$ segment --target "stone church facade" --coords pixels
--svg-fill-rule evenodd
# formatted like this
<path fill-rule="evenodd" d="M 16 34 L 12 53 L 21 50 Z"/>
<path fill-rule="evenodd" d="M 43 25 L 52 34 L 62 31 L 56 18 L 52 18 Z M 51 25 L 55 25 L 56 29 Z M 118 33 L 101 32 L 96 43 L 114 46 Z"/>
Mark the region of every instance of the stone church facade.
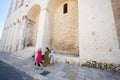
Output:
<path fill-rule="evenodd" d="M 99 63 L 105 63 L 120 64 L 120 59 L 119 61 L 120 55 L 120 1 L 118 0 L 65 0 L 16 0 L 12 0 L 10 9 L 6 21 L 3 31 L 0 46 L 0 50 L 2 51 L 14 53 L 24 50 L 30 47 L 32 47 L 35 49 L 42 48 L 44 53 L 45 48 L 47 47 L 52 48 L 55 50 L 56 54 L 55 56 L 56 60 L 74 64 L 82 64 L 86 62 L 87 61 L 95 61 Z"/>

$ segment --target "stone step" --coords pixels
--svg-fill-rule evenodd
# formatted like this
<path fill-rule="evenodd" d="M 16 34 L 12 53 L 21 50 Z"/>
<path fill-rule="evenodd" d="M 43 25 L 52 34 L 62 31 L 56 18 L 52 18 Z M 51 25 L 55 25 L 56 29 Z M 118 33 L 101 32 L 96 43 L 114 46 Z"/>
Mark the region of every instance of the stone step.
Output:
<path fill-rule="evenodd" d="M 14 53 L 11 55 L 14 56 L 16 58 L 21 59 L 19 60 L 24 60 L 32 56 L 34 49 L 34 47 L 29 47 L 25 49 Z"/>

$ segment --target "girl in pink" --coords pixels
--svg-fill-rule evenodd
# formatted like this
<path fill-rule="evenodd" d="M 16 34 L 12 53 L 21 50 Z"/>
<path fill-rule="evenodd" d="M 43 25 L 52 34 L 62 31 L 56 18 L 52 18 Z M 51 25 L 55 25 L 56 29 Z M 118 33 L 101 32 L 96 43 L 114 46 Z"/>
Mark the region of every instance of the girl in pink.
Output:
<path fill-rule="evenodd" d="M 43 69 L 42 60 L 42 53 L 41 49 L 38 49 L 36 57 L 36 66 L 38 70 L 38 64 L 40 64 L 41 69 Z"/>
<path fill-rule="evenodd" d="M 55 53 L 53 49 L 51 49 L 50 54 L 50 64 L 51 66 L 54 65 L 54 57 Z"/>
<path fill-rule="evenodd" d="M 51 66 L 54 65 L 54 60 L 53 55 L 50 55 L 50 64 Z"/>

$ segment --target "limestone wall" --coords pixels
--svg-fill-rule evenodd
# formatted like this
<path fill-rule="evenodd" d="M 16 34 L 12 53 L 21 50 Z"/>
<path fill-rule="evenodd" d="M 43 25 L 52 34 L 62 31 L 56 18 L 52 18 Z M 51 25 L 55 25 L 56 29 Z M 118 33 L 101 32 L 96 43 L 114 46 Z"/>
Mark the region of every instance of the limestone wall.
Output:
<path fill-rule="evenodd" d="M 36 41 L 36 49 L 42 47 L 43 49 L 48 46 L 53 47 L 57 52 L 70 54 L 69 53 L 77 54 L 78 56 L 78 50 L 79 52 L 79 58 L 73 58 L 74 60 L 70 62 L 74 63 L 75 61 L 79 64 L 80 63 L 78 62 L 83 63 L 89 60 L 99 62 L 105 63 L 109 63 L 120 64 L 120 59 L 119 61 L 120 56 L 119 45 L 118 41 L 119 37 L 119 14 L 115 12 L 117 12 L 119 8 L 119 6 L 118 8 L 119 2 L 113 2 L 113 8 L 112 10 L 112 5 L 110 0 L 78 0 L 78 3 L 77 0 L 22 0 L 24 1 L 22 5 L 17 6 L 16 10 L 15 11 L 16 1 L 17 0 L 13 1 L 13 2 L 10 14 L 7 19 L 5 25 L 3 32 L 0 46 L 2 51 L 3 50 L 9 52 L 14 52 L 18 50 L 23 50 L 26 30 L 28 16 L 30 9 L 36 5 L 40 5 L 40 12 L 38 17 L 37 18 L 37 24 L 34 26 L 39 26 L 37 27 L 39 28 L 34 30 L 38 30 L 36 34 L 32 34 L 37 38 Z M 56 58 L 63 60 L 65 60 L 63 62 L 72 60 L 71 56 L 69 57 L 65 57 L 65 56 L 61 58 L 62 57 L 58 55 Z M 67 2 L 68 4 L 68 13 L 64 14 L 63 13 L 63 4 Z M 113 9 L 114 11 L 114 15 L 113 16 Z M 116 21 L 116 26 L 115 28 L 115 23 Z M 115 19 L 114 21 L 114 16 L 115 15 Z M 117 29 L 117 34 L 116 32 Z M 118 38 L 117 36 L 118 33 Z"/>
<path fill-rule="evenodd" d="M 78 10 L 77 3 L 73 1 L 67 1 L 69 2 L 65 2 L 60 5 L 57 9 L 54 15 L 52 30 L 51 32 L 52 36 L 52 45 L 56 52 L 68 54 L 74 54 L 78 55 L 79 51 L 78 38 Z M 68 8 L 68 12 L 66 13 L 64 13 L 64 4 L 67 3 Z"/>
<path fill-rule="evenodd" d="M 10 11 L 9 9 L 9 13 L 5 24 L 6 24 L 4 28 L 3 34 L 2 38 L 1 43 L 2 48 L 1 49 L 8 52 L 12 51 L 10 52 L 18 51 L 21 46 L 19 45 L 22 44 L 23 44 L 24 30 L 23 32 L 25 25 L 26 27 L 26 22 L 25 24 L 26 20 L 25 21 L 26 17 L 25 17 L 30 10 L 34 5 L 40 5 L 41 2 L 37 0 L 32 1 L 28 0 L 14 0 L 16 1 L 12 1 Z M 34 44 L 36 40 L 33 39 Z M 33 35 L 36 37 L 36 36 L 34 33 Z M 36 26 L 38 24 L 37 22 Z M 19 4 L 21 5 L 16 5 Z"/>
<path fill-rule="evenodd" d="M 80 53 L 80 61 L 81 63 L 85 61 L 90 60 L 99 62 L 114 63 L 120 63 L 119 57 L 120 59 L 120 53 L 117 40 L 115 25 L 113 14 L 111 2 L 110 0 L 83 0 L 79 0 L 79 31 Z"/>

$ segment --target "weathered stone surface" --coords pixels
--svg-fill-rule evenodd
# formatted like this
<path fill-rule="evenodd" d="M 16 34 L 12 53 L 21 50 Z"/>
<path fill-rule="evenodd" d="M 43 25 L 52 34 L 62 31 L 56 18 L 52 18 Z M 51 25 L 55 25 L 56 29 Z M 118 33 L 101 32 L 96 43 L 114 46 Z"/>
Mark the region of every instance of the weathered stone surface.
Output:
<path fill-rule="evenodd" d="M 11 7 L 8 14 L 3 31 L 2 37 L 0 41 L 0 50 L 7 52 L 16 53 L 16 56 L 20 51 L 23 55 L 22 51 L 26 51 L 29 47 L 33 47 L 34 49 L 32 50 L 37 50 L 38 48 L 42 48 L 44 53 L 46 47 L 53 48 L 57 54 L 65 55 L 64 57 L 62 56 L 55 56 L 55 60 L 67 63 L 68 64 L 83 64 L 83 66 L 87 66 L 97 68 L 111 70 L 116 71 L 116 69 L 119 70 L 119 67 L 114 66 L 113 64 L 120 64 L 120 50 L 119 45 L 120 41 L 119 37 L 120 29 L 119 20 L 120 22 L 119 14 L 120 10 L 120 1 L 118 0 L 112 0 L 112 4 L 111 5 L 111 0 L 101 0 L 103 1 L 97 0 L 44 0 L 16 0 L 14 1 L 12 0 Z M 67 13 L 64 13 L 65 10 L 64 5 L 67 4 Z M 90 59 L 92 59 L 92 62 L 89 62 Z M 113 65 L 108 65 L 111 63 Z M 83 63 L 86 62 L 86 64 Z"/>
<path fill-rule="evenodd" d="M 74 80 L 76 78 L 77 74 L 75 71 L 68 71 L 68 72 L 65 77 L 69 79 Z"/>
<path fill-rule="evenodd" d="M 112 71 L 116 72 L 120 72 L 120 64 L 117 65 L 109 63 L 101 63 L 94 61 L 88 60 L 90 61 L 86 61 L 86 63 L 82 64 L 82 66 L 93 67 L 91 68 L 96 68 L 104 70 Z"/>

